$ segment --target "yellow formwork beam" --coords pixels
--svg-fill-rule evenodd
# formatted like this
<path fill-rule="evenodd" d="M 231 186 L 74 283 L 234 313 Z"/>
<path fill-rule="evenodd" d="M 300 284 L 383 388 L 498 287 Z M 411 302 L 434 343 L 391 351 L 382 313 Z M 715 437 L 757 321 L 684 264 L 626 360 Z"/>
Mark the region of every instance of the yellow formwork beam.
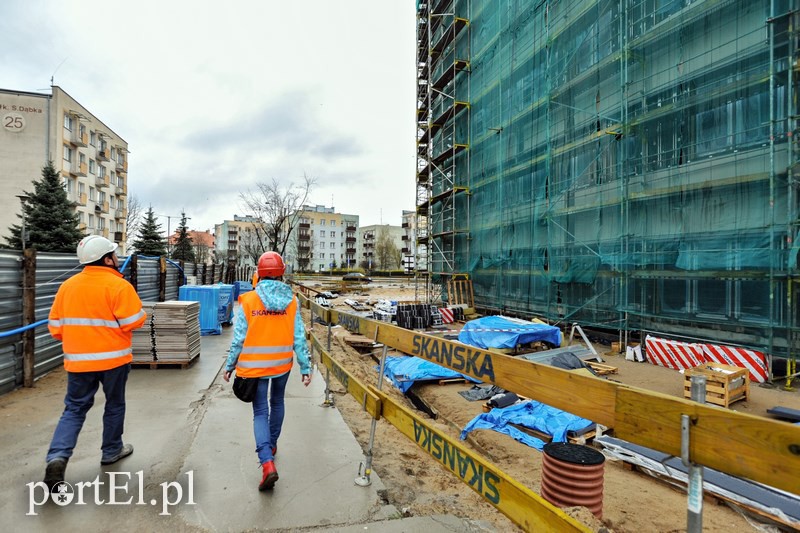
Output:
<path fill-rule="evenodd" d="M 800 492 L 800 426 L 711 406 L 624 385 L 484 350 L 339 311 L 321 308 L 328 314 L 316 313 L 330 322 L 366 336 L 395 349 L 427 360 L 604 425 L 614 428 L 615 435 L 630 442 L 679 457 L 681 437 L 681 414 L 689 415 L 694 422 L 690 431 L 690 457 L 693 462 L 730 474 L 750 479 L 796 494 Z"/>
<path fill-rule="evenodd" d="M 320 360 L 323 365 L 328 368 L 331 372 L 345 388 L 364 408 L 374 419 L 380 419 L 382 407 L 380 398 L 371 391 L 352 374 L 342 367 L 323 347 L 319 340 L 312 333 L 311 338 L 312 345 L 320 355 Z"/>

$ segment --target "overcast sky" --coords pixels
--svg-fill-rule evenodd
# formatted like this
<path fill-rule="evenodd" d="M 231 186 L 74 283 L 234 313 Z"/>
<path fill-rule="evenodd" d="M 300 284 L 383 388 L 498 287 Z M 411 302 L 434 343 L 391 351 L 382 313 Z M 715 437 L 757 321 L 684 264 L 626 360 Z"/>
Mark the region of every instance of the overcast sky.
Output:
<path fill-rule="evenodd" d="M 318 180 L 309 203 L 335 207 L 338 212 L 359 215 L 361 225 L 384 223 L 400 225 L 402 209 L 414 209 L 415 7 L 414 0 L 283 0 L 107 0 L 0 0 L 0 88 L 48 93 L 51 79 L 129 143 L 129 192 L 161 214 L 178 215 L 185 208 L 191 229 L 204 230 L 245 211 L 238 195 L 261 182 L 300 183 L 304 172 Z"/>

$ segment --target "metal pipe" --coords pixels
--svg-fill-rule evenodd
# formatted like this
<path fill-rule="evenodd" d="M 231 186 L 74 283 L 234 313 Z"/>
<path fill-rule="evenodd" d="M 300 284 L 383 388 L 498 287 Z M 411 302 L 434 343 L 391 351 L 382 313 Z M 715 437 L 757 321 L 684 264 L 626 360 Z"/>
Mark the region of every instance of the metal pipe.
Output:
<path fill-rule="evenodd" d="M 690 451 L 690 429 L 693 424 L 691 417 L 685 414 L 681 416 L 681 460 L 688 469 L 688 479 L 687 490 L 688 494 L 687 511 L 687 533 L 702 533 L 703 485 L 703 467 L 691 462 Z M 706 375 L 696 374 L 691 376 L 691 400 L 700 403 L 705 403 L 706 389 Z"/>
<path fill-rule="evenodd" d="M 365 461 L 359 465 L 359 476 L 355 480 L 355 484 L 362 486 L 369 486 L 371 483 L 371 478 L 374 440 L 377 423 L 377 419 L 373 418 L 371 424 L 370 433 L 367 451 L 365 455 Z M 385 368 L 385 364 L 388 351 L 388 346 L 384 343 L 380 364 L 377 389 L 382 391 L 383 377 Z"/>
<path fill-rule="evenodd" d="M 325 384 L 325 398 L 324 396 L 323 406 L 330 407 L 334 405 L 330 387 L 330 370 L 326 365 Z M 331 329 L 331 324 L 328 320 L 327 327 L 327 338 L 326 347 L 329 354 L 331 350 L 331 338 L 332 334 Z"/>

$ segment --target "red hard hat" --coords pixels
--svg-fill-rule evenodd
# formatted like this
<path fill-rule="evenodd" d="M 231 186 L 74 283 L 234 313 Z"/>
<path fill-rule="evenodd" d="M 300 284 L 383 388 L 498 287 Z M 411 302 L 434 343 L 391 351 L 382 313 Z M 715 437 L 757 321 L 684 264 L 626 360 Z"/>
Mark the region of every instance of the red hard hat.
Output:
<path fill-rule="evenodd" d="M 271 251 L 270 252 L 266 252 L 260 256 L 257 267 L 258 275 L 261 278 L 267 277 L 270 278 L 276 278 L 283 275 L 286 267 L 280 255 L 277 252 Z"/>

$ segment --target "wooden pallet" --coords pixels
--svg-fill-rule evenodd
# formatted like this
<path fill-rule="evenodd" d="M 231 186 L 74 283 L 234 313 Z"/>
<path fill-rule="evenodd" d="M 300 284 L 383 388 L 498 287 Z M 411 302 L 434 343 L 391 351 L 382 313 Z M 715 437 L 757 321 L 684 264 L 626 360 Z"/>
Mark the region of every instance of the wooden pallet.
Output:
<path fill-rule="evenodd" d="M 586 364 L 599 375 L 618 374 L 618 367 L 616 367 L 605 364 L 594 362 L 589 361 L 585 361 Z"/>
<path fill-rule="evenodd" d="M 174 368 L 187 369 L 199 360 L 199 354 L 188 360 L 167 360 L 147 361 L 133 361 L 131 364 L 132 368 L 147 368 L 151 369 L 164 368 Z"/>

